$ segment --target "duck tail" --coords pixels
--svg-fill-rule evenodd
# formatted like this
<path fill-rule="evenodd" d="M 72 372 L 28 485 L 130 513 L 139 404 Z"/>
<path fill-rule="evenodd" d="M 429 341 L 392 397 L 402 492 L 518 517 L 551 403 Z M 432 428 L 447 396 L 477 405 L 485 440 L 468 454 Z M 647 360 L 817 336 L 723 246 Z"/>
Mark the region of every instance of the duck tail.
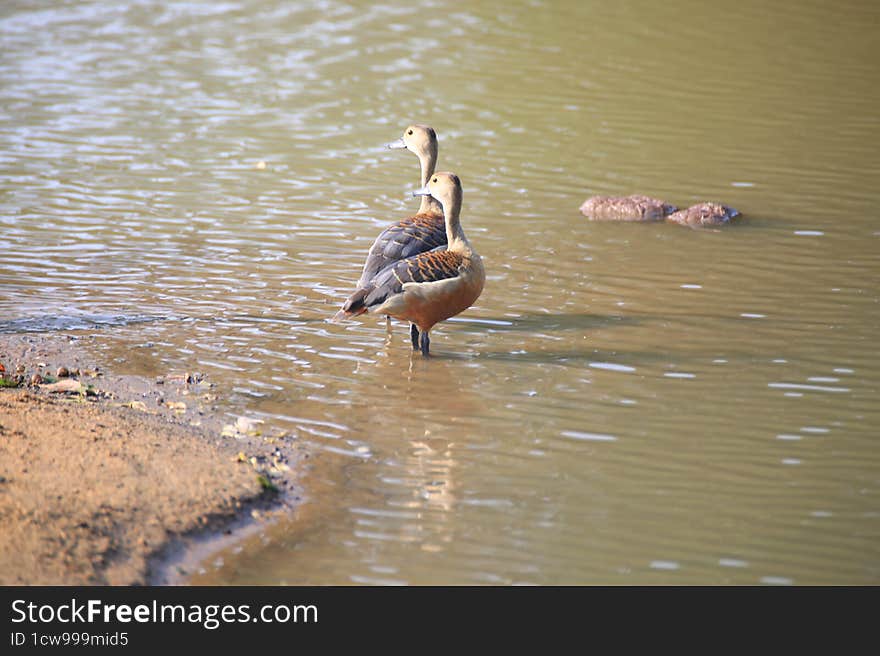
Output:
<path fill-rule="evenodd" d="M 342 308 L 334 316 L 330 322 L 338 322 L 345 318 L 349 318 L 366 313 L 368 309 L 364 302 L 365 298 L 369 292 L 369 289 L 363 288 L 355 291 L 345 302 Z"/>

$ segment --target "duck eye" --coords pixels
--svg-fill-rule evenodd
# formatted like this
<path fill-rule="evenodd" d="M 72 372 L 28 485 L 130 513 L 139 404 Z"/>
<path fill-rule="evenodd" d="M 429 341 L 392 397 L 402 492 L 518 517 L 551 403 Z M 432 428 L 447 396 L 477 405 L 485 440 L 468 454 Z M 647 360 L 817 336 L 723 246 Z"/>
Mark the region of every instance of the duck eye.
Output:
<path fill-rule="evenodd" d="M 437 177 L 433 178 L 432 182 L 435 183 L 437 183 L 438 179 L 436 178 Z"/>
<path fill-rule="evenodd" d="M 410 128 L 407 132 L 408 135 L 412 135 L 413 134 L 413 130 L 411 129 Z"/>

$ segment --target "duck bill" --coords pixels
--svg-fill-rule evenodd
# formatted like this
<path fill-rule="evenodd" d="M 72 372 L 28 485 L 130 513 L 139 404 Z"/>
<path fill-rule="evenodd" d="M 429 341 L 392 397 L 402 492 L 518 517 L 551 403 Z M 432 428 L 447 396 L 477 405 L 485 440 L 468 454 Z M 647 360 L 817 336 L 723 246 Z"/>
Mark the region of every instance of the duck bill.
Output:
<path fill-rule="evenodd" d="M 386 144 L 385 147 L 387 149 L 405 149 L 407 146 L 402 137 L 394 141 Z"/>
<path fill-rule="evenodd" d="M 430 196 L 431 194 L 429 187 L 426 185 L 421 188 L 412 191 L 412 196 Z"/>

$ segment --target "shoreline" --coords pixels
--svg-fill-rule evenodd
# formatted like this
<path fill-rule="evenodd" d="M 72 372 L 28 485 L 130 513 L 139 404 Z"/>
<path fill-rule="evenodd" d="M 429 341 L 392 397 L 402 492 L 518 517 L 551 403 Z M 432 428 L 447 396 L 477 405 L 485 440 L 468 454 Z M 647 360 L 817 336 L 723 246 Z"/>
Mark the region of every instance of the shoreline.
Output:
<path fill-rule="evenodd" d="M 215 404 L 219 389 L 201 374 L 175 373 L 152 380 L 104 371 L 86 347 L 92 332 L 82 334 L 20 333 L 0 335 L 0 376 L 17 387 L 0 388 L 0 523 L 0 585 L 156 585 L 185 584 L 191 569 L 218 549 L 243 538 L 276 519 L 290 514 L 301 501 L 301 470 L 308 453 L 285 433 L 264 434 L 258 422 L 243 418 L 225 425 Z"/>

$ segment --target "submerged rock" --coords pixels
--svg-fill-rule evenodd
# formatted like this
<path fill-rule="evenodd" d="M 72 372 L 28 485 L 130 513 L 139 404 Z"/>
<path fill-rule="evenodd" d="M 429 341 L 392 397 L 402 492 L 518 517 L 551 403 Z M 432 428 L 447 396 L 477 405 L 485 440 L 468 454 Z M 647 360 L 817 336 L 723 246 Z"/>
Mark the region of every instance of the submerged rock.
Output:
<path fill-rule="evenodd" d="M 723 226 L 728 224 L 741 214 L 735 209 L 717 203 L 703 202 L 673 213 L 666 217 L 667 221 L 676 223 L 694 228 Z"/>
<path fill-rule="evenodd" d="M 642 222 L 660 221 L 678 209 L 674 206 L 669 204 L 662 200 L 642 195 L 631 195 L 629 196 L 594 196 L 587 199 L 580 207 L 581 213 L 591 220 L 602 221 Z"/>

